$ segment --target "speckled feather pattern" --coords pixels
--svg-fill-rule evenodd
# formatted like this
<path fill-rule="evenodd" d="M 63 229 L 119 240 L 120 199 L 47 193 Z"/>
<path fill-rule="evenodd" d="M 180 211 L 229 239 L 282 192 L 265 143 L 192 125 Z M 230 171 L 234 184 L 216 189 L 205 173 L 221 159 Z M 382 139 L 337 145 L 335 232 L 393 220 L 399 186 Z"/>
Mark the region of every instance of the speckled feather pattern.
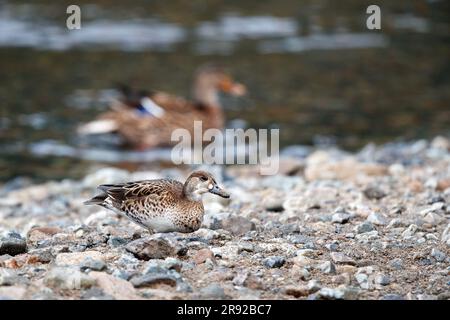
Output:
<path fill-rule="evenodd" d="M 133 221 L 146 228 L 152 229 L 158 232 L 168 232 L 172 231 L 183 232 L 192 232 L 200 228 L 203 219 L 204 209 L 202 202 L 188 199 L 183 194 L 183 184 L 175 180 L 165 179 L 159 179 L 155 180 L 148 180 L 109 185 L 102 185 L 98 187 L 106 194 L 97 197 L 101 202 L 95 203 L 124 215 Z"/>

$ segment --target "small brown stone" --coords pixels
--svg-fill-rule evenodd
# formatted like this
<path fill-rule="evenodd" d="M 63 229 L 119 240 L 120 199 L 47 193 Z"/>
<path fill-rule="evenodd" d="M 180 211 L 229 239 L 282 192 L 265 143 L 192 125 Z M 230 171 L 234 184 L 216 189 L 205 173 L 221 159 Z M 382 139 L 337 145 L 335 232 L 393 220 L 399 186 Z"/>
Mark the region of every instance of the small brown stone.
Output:
<path fill-rule="evenodd" d="M 4 264 L 6 268 L 16 269 L 20 268 L 25 265 L 30 257 L 30 255 L 28 254 L 21 254 L 16 256 L 15 256 L 5 261 Z"/>
<path fill-rule="evenodd" d="M 450 188 L 450 178 L 446 179 L 442 179 L 437 182 L 436 190 L 439 191 L 444 191 L 449 188 Z"/>
<path fill-rule="evenodd" d="M 207 259 L 209 259 L 214 262 L 215 262 L 215 260 L 214 253 L 210 250 L 206 248 L 205 248 L 196 252 L 196 253 L 193 259 L 194 259 L 194 262 L 198 265 L 206 262 Z"/>
<path fill-rule="evenodd" d="M 149 237 L 151 238 L 143 238 L 135 240 L 129 243 L 125 247 L 127 251 L 132 253 L 138 258 L 143 260 L 158 259 L 163 259 L 167 257 L 174 256 L 177 254 L 177 250 L 169 241 L 165 239 L 155 238 Z"/>
<path fill-rule="evenodd" d="M 288 295 L 293 296 L 296 298 L 297 298 L 309 295 L 310 290 L 309 289 L 307 286 L 287 286 L 285 289 L 285 294 Z"/>
<path fill-rule="evenodd" d="M 423 185 L 420 181 L 416 180 L 412 180 L 408 185 L 408 188 L 412 191 L 418 193 L 423 191 Z"/>
<path fill-rule="evenodd" d="M 104 260 L 103 256 L 100 252 L 92 250 L 88 251 L 80 252 L 62 253 L 58 254 L 55 259 L 55 264 L 59 266 L 66 266 L 75 265 L 77 266 L 81 264 L 85 259 L 89 258 L 95 260 Z"/>
<path fill-rule="evenodd" d="M 63 230 L 57 227 L 35 227 L 31 229 L 30 229 L 27 234 L 27 238 L 28 238 L 34 234 L 32 233 L 39 233 L 43 234 L 47 236 L 52 236 L 58 233 L 61 233 L 62 231 Z"/>
<path fill-rule="evenodd" d="M 117 299 L 122 300 L 137 300 L 142 299 L 138 294 L 136 290 L 131 283 L 125 280 L 115 277 L 103 272 L 92 271 L 89 274 L 92 278 L 96 280 L 97 286 L 101 288 L 105 293 Z"/>
<path fill-rule="evenodd" d="M 261 279 L 256 276 L 252 275 L 249 275 L 244 282 L 244 286 L 250 289 L 255 290 L 264 290 L 265 288 L 263 283 Z"/>

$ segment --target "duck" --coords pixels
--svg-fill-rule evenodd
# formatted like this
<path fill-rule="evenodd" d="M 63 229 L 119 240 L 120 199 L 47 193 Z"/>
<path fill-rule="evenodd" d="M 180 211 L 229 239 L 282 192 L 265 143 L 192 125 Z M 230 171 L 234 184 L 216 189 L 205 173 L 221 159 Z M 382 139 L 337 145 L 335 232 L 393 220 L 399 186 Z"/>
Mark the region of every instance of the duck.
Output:
<path fill-rule="evenodd" d="M 124 142 L 124 146 L 139 150 L 160 147 L 170 146 L 176 144 L 171 139 L 172 132 L 176 129 L 181 128 L 187 129 L 192 136 L 195 121 L 201 121 L 203 130 L 214 128 L 220 130 L 224 128 L 225 118 L 222 106 L 219 97 L 220 92 L 239 97 L 246 94 L 246 87 L 242 84 L 234 81 L 230 75 L 225 72 L 223 68 L 216 65 L 207 65 L 199 68 L 195 74 L 193 86 L 193 101 L 160 91 L 133 91 L 127 87 L 122 88 L 125 99 L 113 101 L 110 110 L 102 114 L 94 121 L 81 126 L 77 131 L 81 134 L 94 134 L 110 132 L 116 132 Z"/>
<path fill-rule="evenodd" d="M 85 202 L 86 205 L 98 205 L 124 216 L 149 231 L 160 233 L 176 232 L 185 233 L 190 233 L 199 229 L 203 221 L 204 211 L 202 195 L 209 193 L 225 198 L 229 198 L 230 194 L 220 187 L 210 173 L 201 170 L 192 172 L 184 183 L 171 179 L 160 179 L 146 180 L 116 184 L 106 184 L 98 186 L 102 193 Z"/>

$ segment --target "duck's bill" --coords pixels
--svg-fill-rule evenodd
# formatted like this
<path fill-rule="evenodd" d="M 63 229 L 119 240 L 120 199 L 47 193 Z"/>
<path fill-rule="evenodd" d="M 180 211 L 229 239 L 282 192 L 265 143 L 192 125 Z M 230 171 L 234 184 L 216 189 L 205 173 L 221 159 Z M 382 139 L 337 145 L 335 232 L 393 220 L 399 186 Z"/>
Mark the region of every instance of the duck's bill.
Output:
<path fill-rule="evenodd" d="M 219 89 L 228 94 L 235 96 L 242 96 L 246 94 L 247 92 L 246 86 L 240 83 L 236 82 L 235 82 L 230 78 L 229 77 L 225 77 L 219 84 Z"/>
<path fill-rule="evenodd" d="M 213 188 L 209 190 L 210 193 L 215 194 L 224 198 L 229 198 L 230 196 L 230 194 L 226 192 L 226 191 L 221 188 L 217 186 L 214 186 Z"/>

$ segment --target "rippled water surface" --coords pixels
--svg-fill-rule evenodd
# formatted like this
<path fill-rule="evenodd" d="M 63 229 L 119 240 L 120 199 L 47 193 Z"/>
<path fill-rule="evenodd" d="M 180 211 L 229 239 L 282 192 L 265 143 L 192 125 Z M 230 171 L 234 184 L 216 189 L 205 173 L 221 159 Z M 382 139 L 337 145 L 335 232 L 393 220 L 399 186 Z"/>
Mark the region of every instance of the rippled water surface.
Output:
<path fill-rule="evenodd" d="M 445 1 L 381 1 L 382 15 L 382 31 L 367 30 L 365 25 L 367 1 L 227 1 L 223 3 L 198 1 L 135 1 L 77 1 L 82 11 L 82 29 L 69 31 L 65 28 L 66 10 L 69 1 L 0 1 L 0 91 L 1 99 L 0 128 L 0 180 L 6 180 L 21 175 L 43 178 L 77 177 L 83 174 L 84 166 L 100 159 L 130 160 L 141 156 L 107 149 L 83 149 L 83 142 L 76 137 L 74 130 L 79 123 L 90 120 L 103 110 L 113 87 L 118 83 L 126 83 L 141 88 L 159 89 L 189 97 L 192 74 L 196 67 L 206 62 L 217 62 L 226 66 L 236 79 L 248 85 L 249 95 L 243 99 L 225 98 L 230 126 L 240 122 L 258 128 L 280 128 L 282 145 L 332 143 L 351 149 L 361 147 L 369 141 L 382 142 L 397 139 L 412 139 L 450 134 L 449 39 L 449 4 Z M 142 156 L 145 161 L 166 156 L 166 150 Z"/>

